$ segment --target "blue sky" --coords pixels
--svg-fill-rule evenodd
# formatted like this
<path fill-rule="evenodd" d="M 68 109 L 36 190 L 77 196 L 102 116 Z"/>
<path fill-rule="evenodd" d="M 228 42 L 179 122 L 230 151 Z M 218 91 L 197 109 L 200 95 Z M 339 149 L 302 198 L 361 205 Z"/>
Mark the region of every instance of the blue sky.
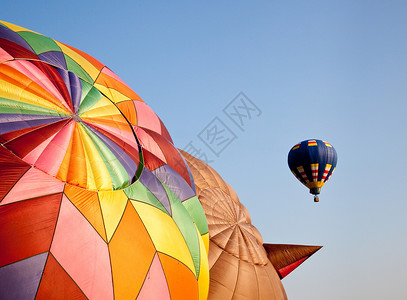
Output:
<path fill-rule="evenodd" d="M 234 188 L 252 216 L 252 220 L 266 242 L 321 245 L 325 247 L 282 281 L 290 300 L 389 299 L 407 299 L 405 284 L 407 260 L 404 250 L 407 246 L 406 159 L 407 35 L 407 3 L 403 1 L 130 1 L 54 1 L 50 3 L 34 1 L 6 1 L 2 2 L 1 19 L 33 30 L 83 50 L 106 64 L 133 88 L 156 112 L 165 123 L 177 146 L 181 148 L 192 142 L 214 160 L 211 164 Z M 312 197 L 290 172 L 287 165 L 287 153 L 293 145 L 308 138 L 320 138 L 333 144 L 339 156 L 337 169 L 331 179 L 324 187 L 318 204 L 313 203 Z M 217 116 L 237 137 L 217 157 L 197 136 Z M 222 111 L 240 92 L 244 92 L 262 112 L 245 123 L 242 132 Z"/>

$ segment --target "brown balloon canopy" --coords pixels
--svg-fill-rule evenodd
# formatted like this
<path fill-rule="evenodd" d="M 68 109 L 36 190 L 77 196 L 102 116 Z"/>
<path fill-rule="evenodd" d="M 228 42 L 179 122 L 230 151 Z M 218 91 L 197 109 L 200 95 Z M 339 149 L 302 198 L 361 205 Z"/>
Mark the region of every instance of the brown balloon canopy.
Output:
<path fill-rule="evenodd" d="M 185 152 L 182 153 L 191 170 L 195 183 L 197 195 L 204 209 L 207 219 L 210 238 L 209 253 L 210 285 L 208 299 L 214 300 L 241 299 L 260 299 L 281 300 L 287 298 L 279 276 L 269 259 L 263 245 L 262 237 L 256 228 L 252 225 L 250 216 L 247 210 L 240 202 L 235 192 L 220 176 L 213 168 Z"/>

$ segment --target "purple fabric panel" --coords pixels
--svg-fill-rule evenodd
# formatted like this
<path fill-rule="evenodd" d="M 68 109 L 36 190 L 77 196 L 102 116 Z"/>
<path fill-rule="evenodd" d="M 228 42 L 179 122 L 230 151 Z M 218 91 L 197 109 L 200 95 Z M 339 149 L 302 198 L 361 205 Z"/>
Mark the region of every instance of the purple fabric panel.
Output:
<path fill-rule="evenodd" d="M 21 46 L 34 53 L 35 53 L 33 50 L 25 40 L 19 35 L 15 32 L 1 24 L 0 25 L 0 38 L 10 41 Z"/>
<path fill-rule="evenodd" d="M 37 126 L 56 122 L 68 118 L 66 117 L 47 116 L 41 115 L 32 115 L 4 114 L 0 114 L 0 134 L 2 134 L 13 131 Z"/>
<path fill-rule="evenodd" d="M 162 182 L 179 198 L 181 202 L 194 196 L 195 196 L 195 193 L 185 180 L 173 169 L 169 165 L 164 165 L 152 171 L 155 176 Z"/>
<path fill-rule="evenodd" d="M 170 215 L 172 215 L 172 212 L 167 193 L 166 192 L 160 181 L 156 178 L 152 172 L 146 168 L 144 168 L 139 180 L 160 202 L 165 208 Z"/>
<path fill-rule="evenodd" d="M 49 51 L 39 54 L 38 56 L 41 60 L 45 62 L 64 69 L 67 69 L 65 58 L 63 53 L 58 51 Z"/>
<path fill-rule="evenodd" d="M 196 189 L 193 177 L 189 167 L 188 164 L 183 156 L 177 148 L 177 150 L 183 160 L 185 165 L 187 169 L 191 184 L 191 187 L 194 192 L 195 196 L 196 194 Z"/>
<path fill-rule="evenodd" d="M 118 159 L 125 169 L 129 176 L 130 182 L 132 182 L 137 170 L 137 163 L 132 160 L 118 145 L 108 138 L 90 126 L 86 125 L 88 129 L 89 129 L 103 141 L 105 145 L 109 148 L 117 159 Z"/>
<path fill-rule="evenodd" d="M 82 91 L 82 85 L 81 81 L 77 75 L 75 73 L 69 72 L 70 88 L 71 97 L 74 108 L 75 113 L 78 113 L 78 111 L 81 99 Z"/>
<path fill-rule="evenodd" d="M 27 299 L 34 299 L 36 294 L 46 261 L 48 253 L 46 252 L 0 268 L 0 299 L 4 300 Z"/>

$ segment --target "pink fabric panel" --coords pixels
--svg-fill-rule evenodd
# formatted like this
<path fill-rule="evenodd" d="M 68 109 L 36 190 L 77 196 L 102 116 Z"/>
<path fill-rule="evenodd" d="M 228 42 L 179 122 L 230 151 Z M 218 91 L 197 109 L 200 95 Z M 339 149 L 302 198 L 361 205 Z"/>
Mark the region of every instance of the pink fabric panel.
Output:
<path fill-rule="evenodd" d="M 2 63 L 6 61 L 14 59 L 13 58 L 13 57 L 1 48 L 0 49 L 0 63 Z"/>
<path fill-rule="evenodd" d="M 102 129 L 119 138 L 136 149 L 138 149 L 138 146 L 135 138 L 132 132 L 128 132 L 117 128 L 99 124 L 94 122 L 88 121 L 84 118 L 84 122 L 88 124 L 91 124 L 91 126 Z"/>
<path fill-rule="evenodd" d="M 51 175 L 56 176 L 61 165 L 65 155 L 70 142 L 75 124 L 75 121 L 71 120 L 67 125 L 62 128 L 52 140 L 49 144 L 44 150 L 38 159 L 35 164 L 38 168 L 46 172 Z"/>
<path fill-rule="evenodd" d="M 151 136 L 147 134 L 144 130 L 136 126 L 134 126 L 135 131 L 138 138 L 143 148 L 144 148 L 159 158 L 164 162 L 167 163 L 167 161 L 161 149 Z"/>
<path fill-rule="evenodd" d="M 133 101 L 134 104 L 136 109 L 137 117 L 137 126 L 147 128 L 161 134 L 161 124 L 159 119 L 157 116 L 150 107 L 146 105 L 146 103 L 139 101 Z"/>
<path fill-rule="evenodd" d="M 161 299 L 163 300 L 170 299 L 170 296 L 165 276 L 157 253 L 156 253 L 152 263 L 149 271 L 145 279 L 145 281 L 137 299 L 138 300 Z"/>
<path fill-rule="evenodd" d="M 106 67 L 104 67 L 101 72 L 113 78 L 123 84 L 127 86 L 128 86 L 125 82 L 120 79 L 117 75 L 108 68 Z"/>
<path fill-rule="evenodd" d="M 55 137 L 57 133 L 55 133 L 47 139 L 45 140 L 39 145 L 35 148 L 23 158 L 24 161 L 32 165 L 34 165 L 37 160 L 44 150 L 49 144 L 54 137 Z"/>
<path fill-rule="evenodd" d="M 64 105 L 64 106 L 68 111 L 73 112 L 66 103 L 63 97 L 58 90 L 48 78 L 44 75 L 40 69 L 30 62 L 25 60 L 14 60 L 9 63 L 11 66 L 31 79 L 36 83 L 42 87 L 57 99 L 58 99 L 60 103 Z"/>
<path fill-rule="evenodd" d="M 28 170 L 14 186 L 1 203 L 0 205 L 2 205 L 23 200 L 61 192 L 63 191 L 65 183 L 60 181 L 45 173 L 35 168 L 32 168 Z"/>
<path fill-rule="evenodd" d="M 52 244 L 51 249 L 51 253 L 89 299 L 113 299 L 113 289 L 109 254 L 107 245 L 84 217 L 64 195 L 62 201 L 58 222 Z"/>

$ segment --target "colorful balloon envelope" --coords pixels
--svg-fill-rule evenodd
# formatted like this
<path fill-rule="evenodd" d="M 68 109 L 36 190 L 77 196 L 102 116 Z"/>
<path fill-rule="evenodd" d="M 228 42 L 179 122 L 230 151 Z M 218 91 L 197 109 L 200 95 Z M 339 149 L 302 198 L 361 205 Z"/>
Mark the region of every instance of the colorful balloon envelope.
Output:
<path fill-rule="evenodd" d="M 195 192 L 195 184 L 185 161 L 173 144 L 171 137 L 160 119 L 119 77 L 103 64 L 84 52 L 29 30 L 4 22 L 0 22 L 0 276 L 0 299 L 207 299 L 209 276 L 207 255 L 209 240 L 206 218 Z"/>
<path fill-rule="evenodd" d="M 293 146 L 288 155 L 288 164 L 290 169 L 297 179 L 305 185 L 310 191 L 310 193 L 314 195 L 314 201 L 316 202 L 320 201 L 317 195 L 321 193 L 320 192 L 323 185 L 328 181 L 335 169 L 337 162 L 337 154 L 335 148 L 329 143 L 321 140 L 312 139 L 306 140 Z"/>

